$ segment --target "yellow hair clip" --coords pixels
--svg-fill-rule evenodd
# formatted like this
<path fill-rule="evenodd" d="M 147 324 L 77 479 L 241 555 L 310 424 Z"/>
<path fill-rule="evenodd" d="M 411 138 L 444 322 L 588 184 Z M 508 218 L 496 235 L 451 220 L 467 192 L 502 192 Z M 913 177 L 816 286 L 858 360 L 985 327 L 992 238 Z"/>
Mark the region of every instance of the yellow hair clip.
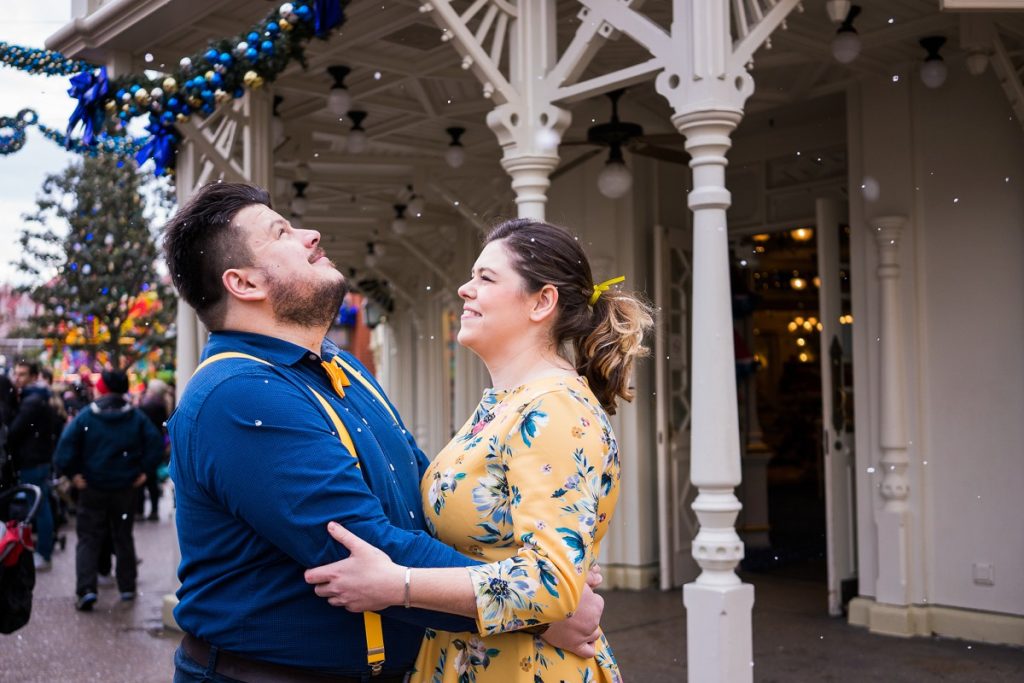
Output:
<path fill-rule="evenodd" d="M 590 296 L 588 304 L 592 307 L 604 292 L 609 290 L 611 286 L 625 281 L 625 276 L 618 276 L 618 277 L 610 279 L 599 284 L 594 285 L 594 290 L 592 295 Z"/>

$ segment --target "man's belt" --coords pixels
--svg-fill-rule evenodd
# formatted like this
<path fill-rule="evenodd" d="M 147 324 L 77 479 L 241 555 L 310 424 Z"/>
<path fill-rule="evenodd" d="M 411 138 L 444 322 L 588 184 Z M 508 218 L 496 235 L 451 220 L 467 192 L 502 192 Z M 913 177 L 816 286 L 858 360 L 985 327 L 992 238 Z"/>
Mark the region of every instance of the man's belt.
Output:
<path fill-rule="evenodd" d="M 333 675 L 311 670 L 251 659 L 218 649 L 216 656 L 215 673 L 247 683 L 361 683 L 361 678 Z M 181 643 L 182 650 L 200 666 L 208 666 L 212 647 L 208 642 L 186 633 Z M 373 677 L 374 683 L 403 683 L 407 678 L 403 675 L 381 675 Z"/>

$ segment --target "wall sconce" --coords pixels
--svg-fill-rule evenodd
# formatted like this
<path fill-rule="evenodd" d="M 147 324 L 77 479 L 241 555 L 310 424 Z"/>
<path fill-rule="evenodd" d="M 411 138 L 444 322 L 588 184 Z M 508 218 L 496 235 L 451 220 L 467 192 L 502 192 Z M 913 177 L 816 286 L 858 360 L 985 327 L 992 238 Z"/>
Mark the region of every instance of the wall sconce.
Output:
<path fill-rule="evenodd" d="M 378 263 L 379 255 L 376 250 L 374 242 L 367 242 L 367 253 L 365 257 L 365 264 L 368 269 L 374 269 Z"/>
<path fill-rule="evenodd" d="M 362 126 L 362 122 L 367 116 L 367 112 L 360 110 L 349 110 L 346 115 L 351 119 L 352 125 L 346 143 L 346 148 L 349 153 L 354 154 L 359 154 L 365 151 L 368 141 L 365 130 Z"/>
<path fill-rule="evenodd" d="M 790 232 L 790 236 L 794 241 L 801 242 L 807 242 L 813 238 L 813 229 L 807 228 L 796 228 Z"/>
<path fill-rule="evenodd" d="M 598 188 L 602 195 L 611 199 L 618 199 L 625 195 L 630 189 L 632 185 L 632 174 L 625 164 L 620 144 L 613 142 L 610 146 L 610 152 L 604 168 L 599 175 L 597 180 Z"/>
<path fill-rule="evenodd" d="M 295 182 L 308 183 L 310 178 L 309 179 L 310 170 L 308 164 L 301 162 L 296 165 L 294 176 Z"/>
<path fill-rule="evenodd" d="M 930 36 L 920 39 L 919 43 L 928 53 L 920 69 L 919 74 L 922 82 L 926 87 L 934 89 L 944 84 L 948 74 L 948 70 L 939 52 L 945 43 L 947 38 L 940 36 Z"/>
<path fill-rule="evenodd" d="M 449 127 L 446 130 L 451 139 L 449 146 L 445 152 L 445 161 L 451 168 L 456 169 L 460 168 L 463 164 L 465 160 L 465 150 L 459 138 L 465 133 L 465 128 L 459 127 Z"/>
<path fill-rule="evenodd" d="M 853 23 L 856 18 L 861 12 L 861 7 L 857 5 L 851 5 L 832 42 L 831 49 L 833 56 L 837 61 L 843 64 L 848 64 L 852 62 L 859 56 L 861 49 L 861 41 Z"/>
<path fill-rule="evenodd" d="M 401 203 L 393 205 L 395 216 L 391 224 L 392 231 L 398 235 L 405 235 L 408 231 L 408 224 L 405 218 L 406 205 Z"/>
<path fill-rule="evenodd" d="M 332 65 L 327 68 L 328 73 L 330 74 L 334 82 L 332 85 L 327 98 L 327 106 L 329 110 L 339 117 L 343 117 L 349 110 L 352 104 L 352 96 L 344 81 L 351 71 L 349 67 L 342 65 Z"/>

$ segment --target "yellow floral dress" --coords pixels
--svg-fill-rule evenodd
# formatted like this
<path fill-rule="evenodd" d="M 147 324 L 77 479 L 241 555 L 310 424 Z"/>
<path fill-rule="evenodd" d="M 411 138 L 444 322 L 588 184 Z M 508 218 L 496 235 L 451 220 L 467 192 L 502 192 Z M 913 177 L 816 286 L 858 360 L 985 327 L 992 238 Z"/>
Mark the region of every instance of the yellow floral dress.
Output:
<path fill-rule="evenodd" d="M 428 630 L 416 663 L 413 681 L 436 683 L 516 683 L 621 681 L 616 661 L 602 633 L 595 658 L 584 659 L 551 646 L 541 638 L 516 630 L 564 619 L 574 612 L 617 501 L 620 470 L 617 444 L 606 414 L 582 377 L 546 377 L 507 391 L 486 390 L 474 415 L 433 461 L 420 484 L 428 526 L 437 537 L 465 554 L 489 563 L 469 569 L 477 596 L 477 624 L 480 635 Z"/>

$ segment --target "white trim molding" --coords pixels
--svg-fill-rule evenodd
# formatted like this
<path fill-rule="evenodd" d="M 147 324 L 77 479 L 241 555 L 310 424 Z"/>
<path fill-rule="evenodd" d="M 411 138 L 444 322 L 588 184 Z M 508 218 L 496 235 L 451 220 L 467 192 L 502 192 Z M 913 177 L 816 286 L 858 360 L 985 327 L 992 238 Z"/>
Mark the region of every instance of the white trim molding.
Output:
<path fill-rule="evenodd" d="M 920 605 L 898 606 L 880 603 L 866 597 L 857 597 L 849 603 L 848 621 L 850 625 L 865 627 L 873 633 L 898 637 L 929 636 L 940 636 L 1001 645 L 1024 646 L 1024 617 L 1020 616 L 934 605 Z"/>

